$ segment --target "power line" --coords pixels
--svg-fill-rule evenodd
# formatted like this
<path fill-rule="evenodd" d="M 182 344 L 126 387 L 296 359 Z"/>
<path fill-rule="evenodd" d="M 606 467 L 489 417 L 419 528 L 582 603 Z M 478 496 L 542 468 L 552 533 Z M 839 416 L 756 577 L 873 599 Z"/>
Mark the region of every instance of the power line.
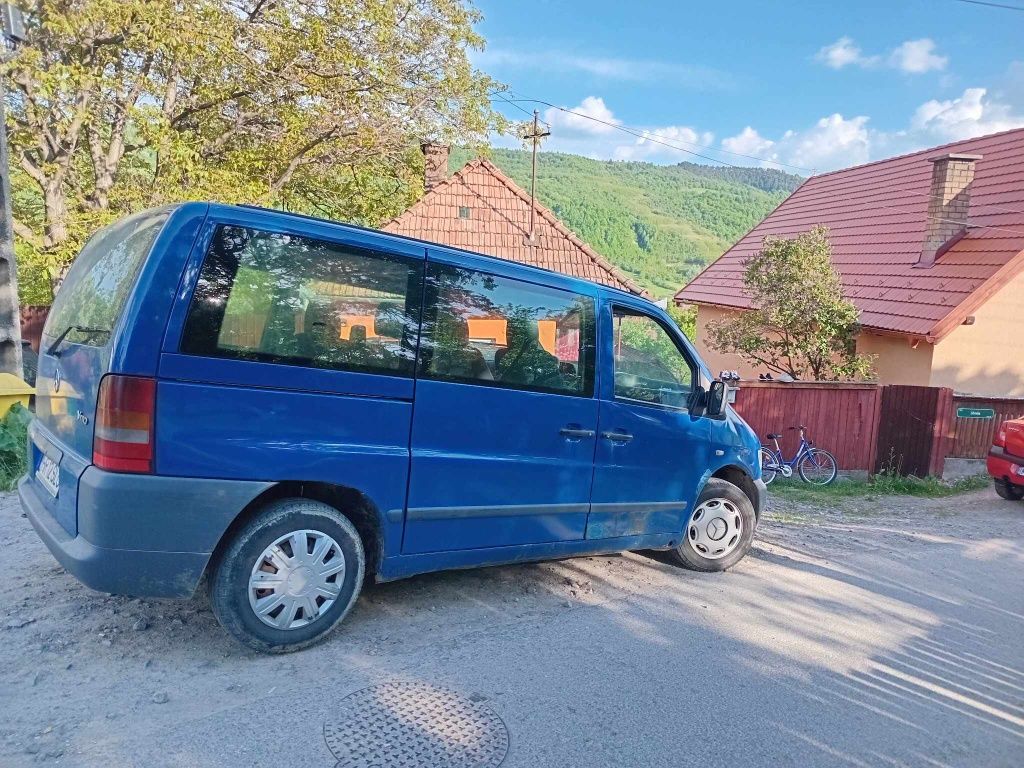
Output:
<path fill-rule="evenodd" d="M 497 98 L 513 107 L 526 115 L 532 119 L 534 115 L 530 111 L 516 103 L 502 94 L 501 92 L 496 91 L 489 94 L 492 99 Z M 550 131 L 551 125 L 545 121 L 540 120 L 539 122 L 543 123 Z"/>
<path fill-rule="evenodd" d="M 554 104 L 544 100 L 518 97 L 511 99 L 502 99 L 510 103 L 519 102 L 539 104 L 610 127 L 646 141 L 680 151 L 719 164 L 735 168 L 743 167 L 718 158 L 712 157 L 665 140 L 649 132 L 612 122 Z M 814 174 L 817 170 L 791 164 L 722 149 L 707 148 L 711 151 L 742 157 L 764 163 L 792 168 Z M 690 143 L 679 140 L 683 144 Z"/>
<path fill-rule="evenodd" d="M 991 2 L 987 0 L 955 0 L 958 2 L 975 5 L 984 6 L 1002 9 L 1012 10 L 1020 12 L 1024 12 L 1024 7 L 995 2 Z"/>

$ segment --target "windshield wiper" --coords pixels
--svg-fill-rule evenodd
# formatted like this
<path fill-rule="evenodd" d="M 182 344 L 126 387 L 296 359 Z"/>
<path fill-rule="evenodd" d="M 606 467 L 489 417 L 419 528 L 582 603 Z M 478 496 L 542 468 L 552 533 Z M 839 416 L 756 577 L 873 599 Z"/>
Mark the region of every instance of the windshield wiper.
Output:
<path fill-rule="evenodd" d="M 74 331 L 75 332 L 82 333 L 90 336 L 98 334 L 110 334 L 109 330 L 76 325 L 69 325 L 55 340 L 47 349 L 47 354 L 54 356 L 59 356 L 59 348 L 69 334 Z"/>

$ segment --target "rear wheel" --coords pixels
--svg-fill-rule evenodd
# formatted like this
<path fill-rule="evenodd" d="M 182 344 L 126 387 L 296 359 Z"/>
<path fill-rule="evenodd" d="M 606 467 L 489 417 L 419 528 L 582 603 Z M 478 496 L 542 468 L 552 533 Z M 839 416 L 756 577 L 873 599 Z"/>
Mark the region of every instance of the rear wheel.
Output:
<path fill-rule="evenodd" d="M 995 489 L 998 495 L 1003 499 L 1015 501 L 1024 499 L 1024 487 L 1013 485 L 1002 479 L 996 479 L 994 483 Z"/>
<path fill-rule="evenodd" d="M 680 565 L 689 569 L 706 572 L 723 571 L 739 562 L 750 550 L 757 521 L 753 506 L 750 500 L 740 488 L 722 479 L 710 478 L 699 496 L 684 532 L 683 540 L 671 553 L 673 559 Z"/>
<path fill-rule="evenodd" d="M 770 449 L 765 447 L 761 447 L 759 452 L 763 483 L 770 485 L 781 471 L 779 466 L 780 462 L 774 452 Z"/>
<path fill-rule="evenodd" d="M 836 479 L 838 472 L 838 466 L 835 457 L 829 452 L 823 449 L 811 448 L 801 460 L 798 466 L 799 475 L 803 481 L 813 485 L 824 486 L 828 485 Z"/>
<path fill-rule="evenodd" d="M 323 503 L 301 498 L 279 500 L 269 504 L 238 532 L 216 563 L 210 582 L 210 600 L 217 619 L 235 639 L 259 651 L 277 653 L 297 650 L 323 639 L 349 612 L 360 592 L 365 570 L 365 556 L 361 539 L 353 524 L 337 510 Z"/>

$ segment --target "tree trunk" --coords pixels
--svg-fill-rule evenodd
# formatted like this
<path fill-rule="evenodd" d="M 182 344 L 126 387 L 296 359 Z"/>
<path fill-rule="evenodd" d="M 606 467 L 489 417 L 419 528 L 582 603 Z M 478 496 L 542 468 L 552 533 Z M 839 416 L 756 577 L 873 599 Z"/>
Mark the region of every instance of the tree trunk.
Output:
<path fill-rule="evenodd" d="M 59 184 L 51 183 L 44 187 L 44 210 L 45 216 L 43 246 L 47 248 L 53 248 L 62 244 L 68 238 L 67 223 L 67 199 Z"/>

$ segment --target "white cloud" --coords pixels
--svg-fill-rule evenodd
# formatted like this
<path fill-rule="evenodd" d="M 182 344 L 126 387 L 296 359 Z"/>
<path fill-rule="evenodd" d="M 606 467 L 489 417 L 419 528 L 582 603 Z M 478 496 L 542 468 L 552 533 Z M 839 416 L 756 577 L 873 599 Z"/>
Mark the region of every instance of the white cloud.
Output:
<path fill-rule="evenodd" d="M 587 96 L 577 105 L 566 109 L 548 108 L 543 114 L 544 121 L 549 124 L 552 136 L 543 143 L 546 150 L 569 152 L 604 160 L 610 159 L 629 161 L 673 162 L 693 158 L 688 153 L 669 145 L 697 151 L 712 145 L 715 139 L 714 134 L 688 126 L 677 125 L 629 128 L 633 132 L 643 134 L 635 137 L 617 128 L 622 122 L 600 96 Z"/>
<path fill-rule="evenodd" d="M 764 157 L 769 150 L 774 146 L 775 142 L 762 136 L 750 126 L 746 126 L 738 135 L 723 139 L 722 148 L 729 152 L 758 157 Z"/>
<path fill-rule="evenodd" d="M 950 141 L 1007 130 L 1024 126 L 1024 112 L 1016 112 L 1010 105 L 988 97 L 987 88 L 968 88 L 957 99 L 927 101 L 916 110 L 911 120 L 911 130 L 939 141 Z"/>
<path fill-rule="evenodd" d="M 722 149 L 821 172 L 849 166 L 967 138 L 1024 127 L 1024 97 L 1015 103 L 993 95 L 986 88 L 968 88 L 957 98 L 942 100 L 933 99 L 921 104 L 912 115 L 907 126 L 899 130 L 885 131 L 871 129 L 868 116 L 844 117 L 838 113 L 822 118 L 808 128 L 787 130 L 777 140 L 766 137 L 749 125 L 738 134 L 721 140 Z M 761 164 L 771 166 L 770 161 Z"/>
<path fill-rule="evenodd" d="M 677 162 L 686 159 L 686 153 L 674 148 L 680 146 L 696 151 L 711 146 L 714 141 L 714 135 L 706 130 L 702 132 L 688 126 L 666 126 L 643 131 L 644 137 L 639 137 L 631 144 L 621 145 L 615 148 L 612 158 L 618 160 L 639 161 L 665 159 L 673 160 Z"/>
<path fill-rule="evenodd" d="M 830 45 L 822 47 L 816 55 L 817 59 L 833 69 L 840 69 L 849 65 L 855 65 L 866 66 L 868 59 L 864 57 L 860 48 L 854 43 L 853 39 L 847 36 L 843 36 Z"/>
<path fill-rule="evenodd" d="M 699 65 L 691 65 L 655 60 L 600 56 L 572 53 L 560 50 L 522 50 L 503 48 L 490 48 L 483 51 L 470 53 L 474 65 L 488 71 L 499 70 L 503 68 L 518 71 L 529 70 L 533 71 L 542 70 L 547 73 L 583 73 L 597 78 L 631 82 L 652 82 L 669 81 L 674 87 L 692 90 L 718 90 L 730 88 L 733 84 L 733 77 L 722 70 Z"/>
<path fill-rule="evenodd" d="M 595 135 L 604 135 L 616 132 L 614 126 L 621 122 L 617 119 L 601 97 L 587 96 L 579 105 L 570 108 L 570 113 L 553 107 L 546 110 L 543 117 L 544 121 L 550 125 L 553 133 Z"/>
<path fill-rule="evenodd" d="M 843 36 L 835 42 L 820 49 L 815 56 L 817 60 L 834 69 L 841 69 L 848 66 L 855 66 L 865 69 L 874 68 L 884 64 L 889 67 L 910 74 L 920 74 L 935 70 L 943 70 L 949 62 L 948 57 L 937 54 L 935 41 L 929 38 L 905 41 L 885 55 L 866 55 L 851 37 Z"/>
<path fill-rule="evenodd" d="M 722 140 L 722 148 L 728 151 L 763 158 L 762 165 L 785 164 L 806 169 L 825 170 L 866 162 L 870 157 L 871 134 L 868 128 L 869 117 L 858 116 L 847 119 L 838 113 L 819 119 L 814 125 L 802 130 L 788 130 L 776 141 L 762 136 L 749 125 L 739 134 Z"/>
<path fill-rule="evenodd" d="M 776 154 L 787 157 L 787 161 L 799 166 L 813 168 L 836 167 L 859 164 L 868 160 L 870 155 L 870 140 L 867 125 L 869 118 L 863 115 L 847 119 L 837 112 L 821 119 L 811 128 L 802 132 L 788 131 L 777 144 Z"/>
<path fill-rule="evenodd" d="M 923 38 L 918 40 L 905 41 L 891 52 L 889 58 L 890 65 L 906 73 L 919 74 L 934 70 L 941 70 L 945 68 L 948 62 L 948 57 L 935 54 L 936 45 L 934 41 L 928 38 Z"/>

